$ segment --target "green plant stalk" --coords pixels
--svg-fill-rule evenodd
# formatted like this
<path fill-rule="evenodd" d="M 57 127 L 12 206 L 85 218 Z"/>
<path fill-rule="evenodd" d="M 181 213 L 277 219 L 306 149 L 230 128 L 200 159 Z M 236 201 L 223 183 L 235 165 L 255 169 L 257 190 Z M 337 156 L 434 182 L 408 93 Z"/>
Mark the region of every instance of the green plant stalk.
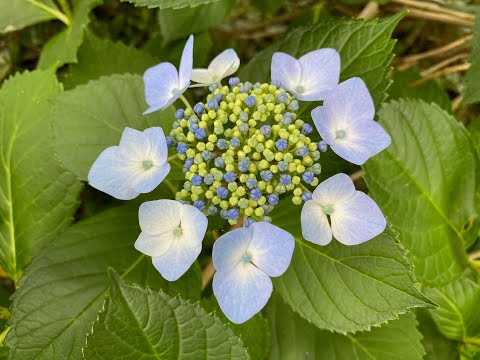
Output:
<path fill-rule="evenodd" d="M 56 18 L 64 23 L 65 25 L 70 26 L 71 22 L 69 18 L 63 13 L 44 4 L 36 0 L 27 0 L 28 2 L 37 7 L 51 14 Z"/>

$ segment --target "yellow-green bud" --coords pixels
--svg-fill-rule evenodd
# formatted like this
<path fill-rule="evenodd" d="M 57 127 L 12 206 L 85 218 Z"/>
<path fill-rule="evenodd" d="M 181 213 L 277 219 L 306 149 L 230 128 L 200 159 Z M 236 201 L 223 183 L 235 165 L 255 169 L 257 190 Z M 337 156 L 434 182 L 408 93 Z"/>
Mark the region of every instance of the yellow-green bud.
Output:
<path fill-rule="evenodd" d="M 302 189 L 297 187 L 297 188 L 294 189 L 293 194 L 296 196 L 301 196 L 303 192 Z"/>
<path fill-rule="evenodd" d="M 293 196 L 292 200 L 293 204 L 298 205 L 300 205 L 302 202 L 302 198 L 299 196 Z"/>
<path fill-rule="evenodd" d="M 263 196 L 258 199 L 260 200 L 257 200 L 258 205 L 260 205 L 260 206 L 265 204 L 266 202 L 266 198 L 267 197 Z"/>
<path fill-rule="evenodd" d="M 198 142 L 196 146 L 196 148 L 200 151 L 202 151 L 206 149 L 205 143 L 203 142 Z"/>
<path fill-rule="evenodd" d="M 292 184 L 296 185 L 300 184 L 301 180 L 299 176 L 293 176 L 292 179 Z"/>
<path fill-rule="evenodd" d="M 252 215 L 254 211 L 252 207 L 247 207 L 244 212 L 245 212 L 245 215 L 250 216 Z"/>
<path fill-rule="evenodd" d="M 229 202 L 225 200 L 222 200 L 220 203 L 220 207 L 225 210 L 229 208 Z"/>
<path fill-rule="evenodd" d="M 218 196 L 214 196 L 212 200 L 212 203 L 215 205 L 219 205 L 221 201 L 221 200 Z"/>
<path fill-rule="evenodd" d="M 207 199 L 211 199 L 215 196 L 214 195 L 213 191 L 209 190 L 205 192 L 205 196 Z"/>
<path fill-rule="evenodd" d="M 256 216 L 260 216 L 259 217 L 264 215 L 264 209 L 261 207 L 259 207 L 254 210 L 256 211 L 254 211 Z"/>
<path fill-rule="evenodd" d="M 279 161 L 283 160 L 284 154 L 282 152 L 279 152 L 275 153 L 275 160 L 278 161 Z"/>
<path fill-rule="evenodd" d="M 225 168 L 227 172 L 228 171 L 234 172 L 235 170 L 235 166 L 232 164 L 226 164 Z"/>

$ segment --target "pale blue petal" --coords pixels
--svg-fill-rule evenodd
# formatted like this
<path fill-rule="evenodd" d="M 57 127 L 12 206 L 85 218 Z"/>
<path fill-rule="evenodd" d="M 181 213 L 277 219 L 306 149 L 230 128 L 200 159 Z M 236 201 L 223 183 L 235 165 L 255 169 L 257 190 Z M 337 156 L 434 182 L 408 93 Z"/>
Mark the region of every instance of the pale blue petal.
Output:
<path fill-rule="evenodd" d="M 272 82 L 277 82 L 281 84 L 286 89 L 296 94 L 294 90 L 299 83 L 301 76 L 301 68 L 300 64 L 297 59 L 285 53 L 277 52 L 273 54 L 271 66 L 271 74 Z"/>
<path fill-rule="evenodd" d="M 317 186 L 312 195 L 312 199 L 320 205 L 324 207 L 327 206 L 331 206 L 345 201 L 351 198 L 355 195 L 355 187 L 352 180 L 347 174 L 339 173 L 325 180 Z"/>
<path fill-rule="evenodd" d="M 144 130 L 145 135 L 147 136 L 150 141 L 151 147 L 150 145 L 151 152 L 148 158 L 156 165 L 161 165 L 167 160 L 168 154 L 168 149 L 166 140 L 163 129 L 160 127 L 152 127 Z"/>
<path fill-rule="evenodd" d="M 181 227 L 185 234 L 188 234 L 190 241 L 196 244 L 202 244 L 208 225 L 208 220 L 206 216 L 199 210 L 193 206 L 184 204 L 181 208 Z"/>
<path fill-rule="evenodd" d="M 301 66 L 301 76 L 299 84 L 305 89 L 302 93 L 297 94 L 297 99 L 305 101 L 315 101 L 324 100 L 328 93 L 338 85 L 340 73 L 340 57 L 338 53 L 335 49 L 327 48 L 312 51 L 306 54 L 299 59 L 299 62 Z"/>
<path fill-rule="evenodd" d="M 186 43 L 182 53 L 179 69 L 179 89 L 183 94 L 184 89 L 188 88 L 190 82 L 193 65 L 193 44 L 194 38 L 191 34 Z"/>
<path fill-rule="evenodd" d="M 362 165 L 371 157 L 377 154 L 389 146 L 391 142 L 391 138 L 381 126 L 376 122 L 372 120 L 363 120 L 351 125 L 347 130 L 347 137 L 342 140 L 336 140 L 331 146 L 332 150 L 339 156 L 348 161 L 357 165 Z"/>
<path fill-rule="evenodd" d="M 335 119 L 340 122 L 353 123 L 359 120 L 373 120 L 375 111 L 374 104 L 368 89 L 362 79 L 355 77 L 347 80 L 341 83 L 329 93 L 324 102 L 324 106 L 330 109 Z"/>
<path fill-rule="evenodd" d="M 113 146 L 104 150 L 95 161 L 90 170 L 88 176 L 88 181 L 91 186 L 116 198 L 122 200 L 129 200 L 136 197 L 140 194 L 132 189 L 132 183 L 142 171 L 141 166 L 137 163 L 124 158 L 120 153 L 118 146 Z"/>
<path fill-rule="evenodd" d="M 326 245 L 332 241 L 332 232 L 326 215 L 322 207 L 312 200 L 308 200 L 303 206 L 301 214 L 301 219 L 302 235 L 304 239 L 319 245 Z"/>
<path fill-rule="evenodd" d="M 209 73 L 213 75 L 214 81 L 219 81 L 226 77 L 231 75 L 237 71 L 240 64 L 240 60 L 234 49 L 227 49 L 215 57 L 209 65 L 208 68 Z"/>
<path fill-rule="evenodd" d="M 165 108 L 175 101 L 176 97 L 171 93 L 175 89 L 179 90 L 179 78 L 177 70 L 172 63 L 165 62 L 157 65 L 146 70 L 143 76 L 145 91 L 146 102 L 150 107 L 144 114 Z"/>
<path fill-rule="evenodd" d="M 186 237 L 176 237 L 173 242 L 169 250 L 162 256 L 152 258 L 152 262 L 154 266 L 165 279 L 169 281 L 174 281 L 181 277 L 191 266 L 195 261 L 200 253 L 202 248 L 201 244 L 194 244 Z"/>
<path fill-rule="evenodd" d="M 282 275 L 287 269 L 291 261 L 295 244 L 293 236 L 286 231 L 278 227 L 267 222 L 255 222 L 247 228 L 252 232 L 252 238 L 248 246 L 247 252 L 250 254 L 252 263 L 269 276 L 274 277 Z"/>
<path fill-rule="evenodd" d="M 245 264 L 241 263 L 231 271 L 227 272 L 216 272 L 213 279 L 213 291 L 222 310 L 229 320 L 237 324 L 243 323 L 251 318 L 265 306 L 272 293 L 272 281 L 267 275 L 252 264 Z"/>
<path fill-rule="evenodd" d="M 154 165 L 149 169 L 142 172 L 132 183 L 132 188 L 136 191 L 140 193 L 148 193 L 152 191 L 163 181 L 170 171 L 171 167 L 169 163 L 164 163 L 163 165 L 159 166 Z"/>
<path fill-rule="evenodd" d="M 203 84 L 210 84 L 215 82 L 215 80 L 210 72 L 206 69 L 198 68 L 199 69 L 194 69 L 192 70 L 191 79 L 192 81 Z"/>
<path fill-rule="evenodd" d="M 332 229 L 333 235 L 338 241 L 346 245 L 356 245 L 372 239 L 383 232 L 386 226 L 386 220 L 382 213 L 374 201 L 364 193 L 357 191 L 355 195 L 350 200 L 335 206 L 334 210 L 331 216 Z"/>
<path fill-rule="evenodd" d="M 142 231 L 150 235 L 157 235 L 170 234 L 175 226 L 179 226 L 182 220 L 182 204 L 177 201 L 164 199 L 162 200 L 149 201 L 142 204 L 139 209 L 139 221 Z"/>
<path fill-rule="evenodd" d="M 314 122 L 316 128 L 322 138 L 327 144 L 331 145 L 335 143 L 336 137 L 336 128 L 337 124 L 334 121 L 332 114 L 329 109 L 324 106 L 318 106 L 312 110 L 311 115 Z"/>
<path fill-rule="evenodd" d="M 229 231 L 217 239 L 214 244 L 212 252 L 213 262 L 215 269 L 222 272 L 229 271 L 235 267 L 241 260 L 243 255 L 247 254 L 247 247 L 251 240 L 251 231 L 242 227 Z"/>
<path fill-rule="evenodd" d="M 140 131 L 127 127 L 124 130 L 120 141 L 119 148 L 120 153 L 127 159 L 141 163 L 143 160 L 148 159 L 151 149 L 151 143 L 147 135 Z"/>
<path fill-rule="evenodd" d="M 150 235 L 142 231 L 139 236 L 134 245 L 135 249 L 147 255 L 152 257 L 156 257 L 160 256 L 164 254 L 168 251 L 172 244 L 174 237 L 170 236 Z"/>

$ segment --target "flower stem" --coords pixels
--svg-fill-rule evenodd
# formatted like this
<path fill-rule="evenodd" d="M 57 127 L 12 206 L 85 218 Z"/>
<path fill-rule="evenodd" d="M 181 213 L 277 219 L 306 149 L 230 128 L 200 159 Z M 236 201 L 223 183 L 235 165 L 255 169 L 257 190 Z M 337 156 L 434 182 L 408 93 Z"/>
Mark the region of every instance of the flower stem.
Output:
<path fill-rule="evenodd" d="M 178 154 L 175 154 L 167 158 L 167 162 L 169 162 L 178 158 Z"/>
<path fill-rule="evenodd" d="M 189 103 L 187 99 L 182 95 L 178 98 L 185 104 L 185 106 L 188 108 L 190 108 L 194 109 L 193 108 Z"/>
<path fill-rule="evenodd" d="M 39 1 L 35 0 L 27 0 L 28 2 L 37 7 L 49 13 L 59 20 L 63 22 L 63 23 L 68 26 L 72 25 L 70 20 L 65 14 L 61 12 L 56 9 L 50 7 Z"/>

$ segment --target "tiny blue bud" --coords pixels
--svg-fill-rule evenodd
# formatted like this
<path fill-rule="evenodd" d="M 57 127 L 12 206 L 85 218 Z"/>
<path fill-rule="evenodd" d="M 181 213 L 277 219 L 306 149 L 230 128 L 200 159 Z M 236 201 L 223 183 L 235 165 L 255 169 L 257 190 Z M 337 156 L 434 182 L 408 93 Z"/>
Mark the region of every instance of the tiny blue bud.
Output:
<path fill-rule="evenodd" d="M 191 178 L 191 180 L 192 184 L 196 186 L 200 186 L 203 182 L 203 180 L 201 176 L 196 174 Z"/>
<path fill-rule="evenodd" d="M 326 152 L 328 149 L 328 145 L 325 141 L 321 140 L 323 141 L 319 141 L 317 145 L 320 152 Z"/>
<path fill-rule="evenodd" d="M 187 158 L 185 161 L 184 165 L 182 166 L 189 169 L 194 163 L 194 159 L 192 158 Z"/>
<path fill-rule="evenodd" d="M 292 100 L 294 101 L 291 101 L 289 105 L 289 109 L 295 112 L 298 111 L 299 107 L 298 101 L 296 100 Z"/>
<path fill-rule="evenodd" d="M 174 146 L 175 144 L 174 139 L 173 141 L 172 137 L 168 136 L 166 136 L 167 147 L 170 148 Z"/>
<path fill-rule="evenodd" d="M 250 196 L 253 200 L 257 200 L 261 198 L 262 194 L 260 189 L 256 188 L 252 189 L 250 193 Z"/>
<path fill-rule="evenodd" d="M 175 120 L 172 125 L 172 128 L 175 129 L 179 128 L 181 126 L 179 121 Z"/>
<path fill-rule="evenodd" d="M 193 133 L 197 132 L 196 131 L 199 127 L 199 125 L 195 123 L 191 124 L 190 123 L 189 130 L 190 131 Z"/>
<path fill-rule="evenodd" d="M 194 107 L 193 109 L 195 113 L 198 113 L 196 114 L 201 115 L 204 111 L 204 105 L 201 103 L 197 103 Z"/>
<path fill-rule="evenodd" d="M 252 224 L 256 222 L 255 220 L 249 217 L 247 217 L 244 222 L 245 227 L 249 227 Z"/>
<path fill-rule="evenodd" d="M 213 216 L 217 214 L 218 210 L 214 205 L 210 205 L 207 210 L 207 214 L 210 216 Z"/>
<path fill-rule="evenodd" d="M 204 178 L 204 180 L 203 180 L 206 185 L 212 185 L 214 181 L 214 176 L 211 174 L 206 174 Z"/>
<path fill-rule="evenodd" d="M 317 163 L 315 163 L 314 165 L 313 163 L 312 169 L 311 167 L 313 173 L 317 175 L 321 173 L 321 165 Z"/>
<path fill-rule="evenodd" d="M 302 200 L 305 202 L 312 199 L 312 194 L 310 192 L 304 191 L 301 196 Z"/>
<path fill-rule="evenodd" d="M 287 94 L 283 93 L 279 93 L 277 98 L 278 102 L 283 103 L 285 103 L 288 99 L 288 98 Z"/>
<path fill-rule="evenodd" d="M 238 209 L 236 208 L 232 208 L 227 211 L 227 215 L 229 219 L 236 220 L 239 218 L 240 214 Z"/>
<path fill-rule="evenodd" d="M 233 172 L 230 171 L 225 173 L 224 178 L 227 183 L 234 182 L 236 180 L 236 176 L 234 172 Z"/>
<path fill-rule="evenodd" d="M 216 159 L 215 157 L 214 164 L 216 168 L 223 168 L 225 165 L 225 163 L 223 159 L 224 158 L 218 157 Z"/>
<path fill-rule="evenodd" d="M 184 154 L 188 149 L 188 145 L 186 143 L 180 142 L 177 145 L 177 152 L 180 154 Z"/>
<path fill-rule="evenodd" d="M 200 140 L 204 139 L 207 135 L 205 129 L 201 128 L 198 128 L 195 133 L 195 138 L 199 140 Z"/>
<path fill-rule="evenodd" d="M 255 89 L 260 88 L 261 84 L 258 82 L 254 84 L 253 87 Z"/>
<path fill-rule="evenodd" d="M 204 160 L 207 161 L 211 159 L 211 152 L 207 150 L 203 150 L 205 151 L 202 151 L 202 155 L 201 155 Z"/>
<path fill-rule="evenodd" d="M 215 100 L 210 100 L 207 102 L 207 106 L 212 110 L 218 110 L 219 106 L 217 101 Z"/>
<path fill-rule="evenodd" d="M 228 211 L 223 209 L 220 212 L 220 216 L 224 219 L 228 219 Z"/>
<path fill-rule="evenodd" d="M 280 177 L 280 182 L 284 185 L 286 186 L 287 185 L 291 183 L 291 175 L 287 174 L 282 174 Z"/>
<path fill-rule="evenodd" d="M 292 120 L 292 118 L 287 116 L 286 115 L 285 117 L 286 113 L 283 117 L 281 121 L 281 123 L 282 125 L 287 126 L 291 124 Z"/>
<path fill-rule="evenodd" d="M 302 157 L 304 157 L 308 155 L 309 151 L 307 147 L 304 146 L 300 147 L 297 151 L 298 155 Z"/>
<path fill-rule="evenodd" d="M 283 161 L 278 162 L 277 166 L 279 170 L 283 172 L 288 170 L 288 163 L 282 160 Z"/>
<path fill-rule="evenodd" d="M 287 149 L 288 145 L 288 143 L 287 141 L 283 139 L 280 139 L 276 141 L 276 146 L 279 151 L 283 151 Z"/>
<path fill-rule="evenodd" d="M 209 87 L 209 91 L 213 92 L 214 91 L 217 89 L 218 85 L 217 83 L 212 83 Z"/>
<path fill-rule="evenodd" d="M 242 122 L 247 122 L 249 118 L 247 113 L 243 111 L 241 113 L 240 111 L 239 118 Z"/>
<path fill-rule="evenodd" d="M 239 131 L 242 133 L 247 133 L 249 131 L 249 127 L 247 123 L 241 123 L 239 127 Z"/>
<path fill-rule="evenodd" d="M 229 79 L 229 82 L 228 80 L 230 86 L 233 87 L 237 86 L 240 82 L 240 79 L 237 77 L 233 77 Z"/>
<path fill-rule="evenodd" d="M 205 202 L 202 200 L 197 200 L 193 202 L 193 206 L 197 208 L 199 211 L 203 211 L 205 208 Z"/>
<path fill-rule="evenodd" d="M 283 88 L 283 86 L 279 80 L 272 80 L 271 83 L 273 85 L 280 89 L 281 88 Z"/>
<path fill-rule="evenodd" d="M 257 180 L 254 178 L 249 178 L 246 183 L 247 188 L 251 189 L 255 189 L 257 185 Z"/>
<path fill-rule="evenodd" d="M 234 139 L 233 137 L 230 141 L 230 145 L 234 148 L 238 147 L 239 145 L 240 147 L 240 141 L 239 139 L 234 137 Z"/>
<path fill-rule="evenodd" d="M 250 90 L 250 86 L 246 85 L 248 84 L 244 84 L 240 86 L 240 93 L 245 93 L 249 91 Z"/>
<path fill-rule="evenodd" d="M 314 173 L 310 171 L 307 171 L 303 173 L 302 176 L 303 181 L 308 184 L 312 183 L 314 180 Z"/>
<path fill-rule="evenodd" d="M 189 203 L 186 201 L 182 200 L 178 200 L 178 202 L 184 205 L 188 205 Z"/>
<path fill-rule="evenodd" d="M 183 119 L 184 117 L 184 110 L 182 109 L 177 109 L 175 113 L 175 118 L 178 119 Z"/>
<path fill-rule="evenodd" d="M 217 147 L 221 150 L 225 150 L 228 146 L 228 144 L 226 140 L 224 139 L 219 139 L 217 142 Z"/>
<path fill-rule="evenodd" d="M 271 217 L 267 216 L 263 216 L 262 219 L 262 221 L 271 223 L 272 220 Z"/>
<path fill-rule="evenodd" d="M 219 93 L 214 96 L 215 101 L 219 104 L 223 99 L 223 95 Z"/>
<path fill-rule="evenodd" d="M 251 95 L 249 96 L 245 99 L 245 104 L 249 107 L 253 107 L 255 105 L 256 101 L 256 100 L 255 96 Z"/>
<path fill-rule="evenodd" d="M 308 134 L 312 133 L 313 129 L 311 125 L 307 123 L 305 123 L 304 125 L 303 123 L 302 129 L 302 133 L 306 135 L 310 135 Z"/>
<path fill-rule="evenodd" d="M 264 170 L 266 171 L 261 171 L 260 176 L 261 176 L 263 180 L 268 182 L 272 180 L 273 176 L 272 172 L 269 170 Z"/>
<path fill-rule="evenodd" d="M 199 120 L 197 116 L 191 116 L 189 119 L 189 123 L 192 124 L 198 124 Z"/>
<path fill-rule="evenodd" d="M 222 186 L 218 188 L 216 192 L 218 197 L 221 199 L 225 199 L 228 195 L 228 189 Z"/>
<path fill-rule="evenodd" d="M 250 159 L 248 157 L 244 157 L 239 163 L 238 167 L 239 171 L 244 172 L 246 172 L 248 169 L 250 165 Z"/>
<path fill-rule="evenodd" d="M 264 210 L 264 214 L 267 215 L 270 211 L 270 207 L 267 205 L 265 204 L 261 206 Z"/>
<path fill-rule="evenodd" d="M 268 125 L 263 125 L 260 129 L 261 133 L 266 136 L 269 136 L 271 134 L 271 130 L 272 130 L 270 126 Z"/>
<path fill-rule="evenodd" d="M 267 200 L 270 205 L 274 206 L 278 204 L 279 199 L 278 195 L 274 194 L 270 194 L 267 196 Z"/>

